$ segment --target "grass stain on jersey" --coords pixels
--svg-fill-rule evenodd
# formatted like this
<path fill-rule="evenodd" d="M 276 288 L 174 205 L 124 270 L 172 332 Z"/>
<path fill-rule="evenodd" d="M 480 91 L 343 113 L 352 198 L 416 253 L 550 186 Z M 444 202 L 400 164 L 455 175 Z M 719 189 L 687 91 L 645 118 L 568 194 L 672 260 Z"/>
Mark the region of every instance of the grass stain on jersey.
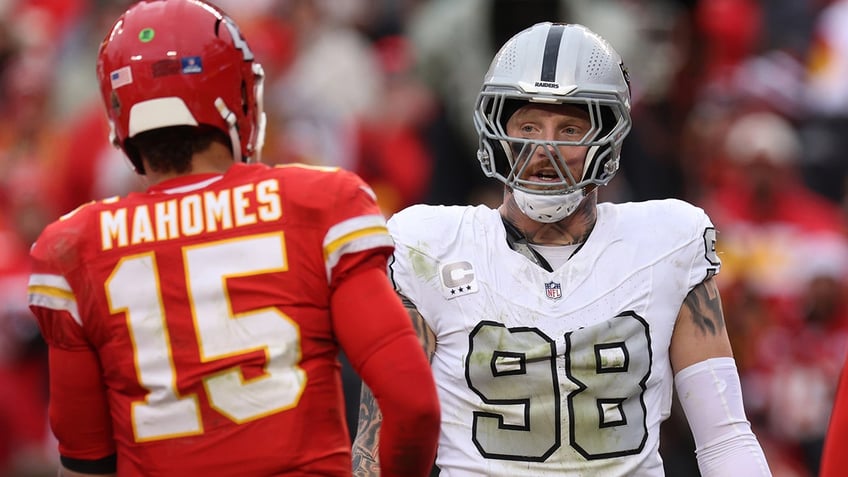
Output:
<path fill-rule="evenodd" d="M 438 271 L 436 263 L 425 253 L 418 249 L 409 248 L 408 260 L 411 265 L 416 276 L 420 278 L 426 283 L 430 283 L 434 280 L 438 280 Z"/>

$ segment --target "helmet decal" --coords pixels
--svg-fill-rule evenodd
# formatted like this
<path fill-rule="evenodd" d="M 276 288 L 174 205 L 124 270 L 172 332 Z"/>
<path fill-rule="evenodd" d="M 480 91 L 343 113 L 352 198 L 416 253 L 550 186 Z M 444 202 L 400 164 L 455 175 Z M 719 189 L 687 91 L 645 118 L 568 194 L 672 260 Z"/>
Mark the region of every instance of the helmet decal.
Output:
<path fill-rule="evenodd" d="M 128 66 L 126 66 L 114 71 L 110 73 L 110 81 L 112 89 L 117 89 L 123 86 L 128 85 L 132 83 L 132 69 Z"/>
<path fill-rule="evenodd" d="M 181 70 L 180 68 L 181 74 L 197 74 L 203 72 L 202 58 L 199 56 L 188 56 L 180 59 Z"/>
<path fill-rule="evenodd" d="M 556 70 L 559 57 L 559 51 L 564 30 L 564 25 L 554 23 L 548 31 L 547 37 L 545 42 L 543 60 L 541 69 L 540 82 L 545 83 L 556 83 Z"/>
<path fill-rule="evenodd" d="M 151 67 L 152 69 L 152 75 L 157 78 L 159 77 L 172 75 L 180 73 L 181 65 L 180 61 L 176 59 L 164 59 L 154 62 Z"/>
<path fill-rule="evenodd" d="M 155 30 L 151 28 L 146 28 L 142 30 L 141 30 L 139 34 L 139 40 L 144 43 L 146 43 L 152 41 L 155 35 Z"/>
<path fill-rule="evenodd" d="M 254 55 L 247 43 L 244 39 L 234 22 L 228 17 L 224 16 L 222 20 L 225 26 L 229 31 L 231 37 L 236 48 L 242 51 L 243 57 L 245 61 L 254 61 Z"/>

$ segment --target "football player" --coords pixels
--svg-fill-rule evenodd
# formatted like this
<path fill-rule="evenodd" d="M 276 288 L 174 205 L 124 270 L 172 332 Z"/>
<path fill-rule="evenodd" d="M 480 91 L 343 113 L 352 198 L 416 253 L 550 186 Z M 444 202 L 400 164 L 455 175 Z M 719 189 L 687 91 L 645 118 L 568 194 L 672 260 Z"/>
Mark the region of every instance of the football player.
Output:
<path fill-rule="evenodd" d="M 236 25 L 221 11 L 198 0 L 160 0 L 135 3 L 119 18 L 101 44 L 96 72 L 116 143 L 150 185 L 147 191 L 85 204 L 46 228 L 31 250 L 35 266 L 29 282 L 29 303 L 50 349 L 50 423 L 58 441 L 62 475 L 189 476 L 351 475 L 351 456 L 337 356 L 342 349 L 365 383 L 374 390 L 386 420 L 380 457 L 383 472 L 395 476 L 427 475 L 434 459 L 439 425 L 439 406 L 431 371 L 407 316 L 385 273 L 393 245 L 371 190 L 359 177 L 342 170 L 293 166 L 273 168 L 257 163 L 263 136 L 262 69 Z"/>
<path fill-rule="evenodd" d="M 660 425 L 669 415 L 675 386 L 694 435 L 699 466 L 703 476 L 770 476 L 765 456 L 744 412 L 739 378 L 728 339 L 714 276 L 719 272 L 715 228 L 701 209 L 676 199 L 620 204 L 598 203 L 598 188 L 608 183 L 618 171 L 621 146 L 631 127 L 629 79 L 620 57 L 606 41 L 580 24 L 539 23 L 513 36 L 494 57 L 477 100 L 473 119 L 480 138 L 478 158 L 485 174 L 504 183 L 503 203 L 497 210 L 484 206 L 413 206 L 394 215 L 388 224 L 396 245 L 389 274 L 405 302 L 431 361 L 441 401 L 442 419 L 437 465 L 443 476 L 664 476 L 659 448 Z M 376 475 L 380 413 L 366 387 L 362 396 L 359 429 L 354 445 L 355 474 Z"/>

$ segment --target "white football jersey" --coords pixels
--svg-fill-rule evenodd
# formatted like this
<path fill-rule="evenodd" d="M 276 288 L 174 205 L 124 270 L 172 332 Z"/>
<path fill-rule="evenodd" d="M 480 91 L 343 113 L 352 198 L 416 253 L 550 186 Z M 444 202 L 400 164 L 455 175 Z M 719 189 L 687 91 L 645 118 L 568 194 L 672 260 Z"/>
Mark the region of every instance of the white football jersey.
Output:
<path fill-rule="evenodd" d="M 664 476 L 659 449 L 660 424 L 670 413 L 673 383 L 668 351 L 675 321 L 683 301 L 692 288 L 719 270 L 720 264 L 715 252 L 715 229 L 704 211 L 677 199 L 635 203 L 598 205 L 598 221 L 585 244 L 562 266 L 550 273 L 509 247 L 499 211 L 482 206 L 413 206 L 392 216 L 388 224 L 397 246 L 389 272 L 398 292 L 413 302 L 437 337 L 432 366 L 441 399 L 442 425 L 437 463 L 443 477 L 470 476 Z"/>

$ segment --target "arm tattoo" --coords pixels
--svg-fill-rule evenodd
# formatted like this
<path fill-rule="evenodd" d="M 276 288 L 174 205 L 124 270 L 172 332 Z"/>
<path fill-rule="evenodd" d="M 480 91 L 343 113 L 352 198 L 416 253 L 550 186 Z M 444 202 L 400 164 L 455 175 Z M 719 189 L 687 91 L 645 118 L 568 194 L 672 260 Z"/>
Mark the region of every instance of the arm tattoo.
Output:
<path fill-rule="evenodd" d="M 361 391 L 358 423 L 356 436 L 352 446 L 352 468 L 354 477 L 376 477 L 380 475 L 379 456 L 379 435 L 382 419 L 382 415 L 375 398 L 369 388 L 363 382 Z M 428 361 L 432 361 L 432 357 L 435 350 L 435 336 L 412 302 L 405 297 L 401 296 L 402 300 L 411 320 L 416 333 L 427 357 Z"/>
<path fill-rule="evenodd" d="M 696 286 L 687 296 L 684 301 L 684 305 L 688 310 L 692 320 L 701 332 L 715 336 L 724 326 L 724 321 L 720 297 L 715 283 L 711 278 Z"/>
<path fill-rule="evenodd" d="M 429 362 L 432 362 L 432 358 L 436 348 L 435 335 L 421 315 L 414 304 L 408 298 L 401 294 L 399 294 L 402 302 L 412 322 L 413 327 L 424 350 Z"/>
<path fill-rule="evenodd" d="M 353 475 L 357 477 L 371 477 L 380 475 L 378 456 L 379 450 L 379 432 L 382 416 L 375 399 L 369 388 L 363 382 L 361 392 L 357 433 L 352 448 L 352 463 Z"/>
<path fill-rule="evenodd" d="M 435 338 L 433 333 L 423 318 L 414 306 L 406 308 L 409 315 L 416 333 L 418 337 L 429 363 L 432 362 L 433 355 L 435 351 Z"/>

